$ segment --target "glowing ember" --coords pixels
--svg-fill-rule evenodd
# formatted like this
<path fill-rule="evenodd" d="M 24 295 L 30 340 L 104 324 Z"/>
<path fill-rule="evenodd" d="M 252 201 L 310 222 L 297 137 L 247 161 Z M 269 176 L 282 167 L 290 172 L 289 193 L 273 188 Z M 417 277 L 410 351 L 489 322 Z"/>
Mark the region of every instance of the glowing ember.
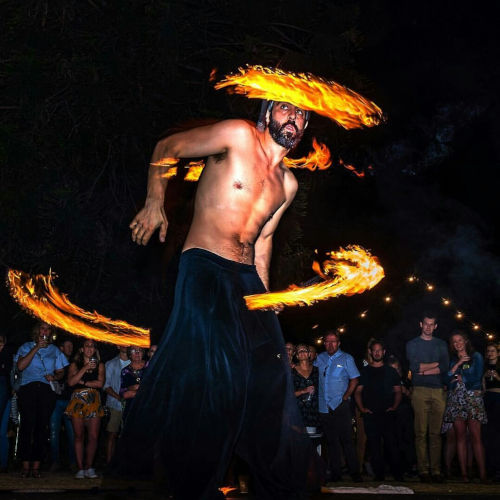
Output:
<path fill-rule="evenodd" d="M 59 292 L 53 285 L 53 275 L 38 275 L 32 276 L 23 272 L 10 269 L 7 275 L 7 282 L 10 293 L 20 306 L 32 313 L 36 317 L 45 322 L 70 333 L 99 341 L 112 343 L 126 346 L 131 345 L 148 348 L 150 344 L 149 330 L 131 325 L 122 320 L 112 320 L 95 312 L 86 311 L 71 303 L 67 296 Z"/>
<path fill-rule="evenodd" d="M 365 172 L 363 171 L 358 171 L 354 165 L 344 163 L 344 161 L 340 158 L 338 163 L 348 170 L 352 172 L 359 178 L 364 178 L 365 176 Z"/>
<path fill-rule="evenodd" d="M 316 112 L 333 120 L 346 129 L 376 126 L 383 121 L 383 112 L 377 105 L 355 92 L 332 81 L 327 81 L 310 74 L 286 72 L 282 70 L 257 66 L 248 66 L 244 68 L 239 68 L 237 74 L 229 75 L 215 85 L 215 89 L 228 88 L 230 92 L 245 95 L 245 97 L 289 102 L 303 109 Z"/>
<path fill-rule="evenodd" d="M 322 170 L 327 169 L 332 164 L 330 151 L 326 145 L 317 142 L 314 137 L 312 142 L 313 146 L 313 150 L 305 157 L 298 159 L 290 159 L 286 157 L 283 159 L 283 163 L 290 168 L 305 168 L 313 171 L 317 169 Z"/>
<path fill-rule="evenodd" d="M 190 162 L 188 165 L 188 170 L 184 178 L 185 181 L 196 182 L 198 181 L 203 169 L 205 165 L 203 160 L 195 162 Z"/>
<path fill-rule="evenodd" d="M 287 290 L 247 296 L 245 298 L 248 309 L 266 309 L 281 306 L 310 305 L 318 301 L 341 295 L 350 295 L 363 292 L 375 286 L 384 276 L 384 270 L 380 265 L 377 258 L 358 245 L 353 245 L 335 252 L 326 253 L 331 258 L 322 263 L 322 267 L 317 263 L 313 264 L 313 269 L 326 281 L 301 288 L 292 284 Z"/>
<path fill-rule="evenodd" d="M 225 495 L 223 496 L 227 496 L 227 494 L 233 491 L 235 491 L 238 489 L 234 487 L 225 486 L 227 487 L 220 487 L 219 490 Z"/>

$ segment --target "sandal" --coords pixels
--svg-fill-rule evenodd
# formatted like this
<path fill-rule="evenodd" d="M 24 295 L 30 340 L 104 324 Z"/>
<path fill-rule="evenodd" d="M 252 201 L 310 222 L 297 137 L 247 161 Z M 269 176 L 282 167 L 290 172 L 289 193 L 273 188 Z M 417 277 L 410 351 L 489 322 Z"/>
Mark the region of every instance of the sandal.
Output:
<path fill-rule="evenodd" d="M 31 473 L 32 477 L 36 479 L 40 479 L 41 478 L 41 474 L 39 469 L 32 469 Z"/>
<path fill-rule="evenodd" d="M 20 477 L 24 479 L 24 478 L 28 478 L 30 475 L 30 470 L 28 469 L 23 469 L 21 473 L 20 472 Z"/>

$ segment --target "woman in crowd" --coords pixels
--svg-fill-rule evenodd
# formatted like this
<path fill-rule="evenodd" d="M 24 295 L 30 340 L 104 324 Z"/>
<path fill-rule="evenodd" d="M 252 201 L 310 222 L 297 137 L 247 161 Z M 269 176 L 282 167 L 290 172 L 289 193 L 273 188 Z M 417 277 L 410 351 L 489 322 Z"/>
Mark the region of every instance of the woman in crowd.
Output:
<path fill-rule="evenodd" d="M 305 427 L 316 428 L 319 424 L 318 401 L 318 393 L 319 375 L 318 368 L 313 366 L 310 358 L 311 356 L 308 346 L 300 343 L 296 348 L 296 355 L 298 362 L 292 369 L 292 375 L 294 386 L 295 394 Z"/>
<path fill-rule="evenodd" d="M 99 391 L 103 386 L 105 378 L 105 371 L 104 364 L 100 362 L 100 356 L 93 340 L 84 340 L 83 346 L 79 350 L 69 368 L 68 373 L 68 385 L 74 388 L 71 399 L 66 409 L 66 414 L 71 417 L 73 425 L 75 453 L 78 470 L 75 476 L 76 479 L 91 478 L 97 478 L 93 463 L 97 447 L 101 420 L 104 414 Z M 87 432 L 87 443 L 84 468 L 84 442 L 85 428 Z"/>
<path fill-rule="evenodd" d="M 458 331 L 452 334 L 449 341 L 450 349 L 450 369 L 448 373 L 448 398 L 443 422 L 452 422 L 455 432 L 456 446 L 461 475 L 464 482 L 469 482 L 467 471 L 467 430 L 468 428 L 472 448 L 481 480 L 486 481 L 484 449 L 481 438 L 481 425 L 487 421 L 482 395 L 483 358 L 480 353 L 474 351 L 466 334 Z"/>
<path fill-rule="evenodd" d="M 144 358 L 145 353 L 144 349 L 137 347 L 130 347 L 128 350 L 128 355 L 131 363 L 123 369 L 121 375 L 121 383 L 120 394 L 125 401 L 125 406 L 123 412 L 123 420 L 125 420 L 129 410 L 132 399 L 134 398 L 139 388 L 140 383 L 144 375 L 146 367 L 146 362 Z"/>
<path fill-rule="evenodd" d="M 488 343 L 486 349 L 486 363 L 483 381 L 485 391 L 484 396 L 484 401 L 488 419 L 484 437 L 486 456 L 486 463 L 489 473 L 493 476 L 495 481 L 500 481 L 500 362 L 498 348 L 496 344 L 492 343 Z"/>
<path fill-rule="evenodd" d="M 52 327 L 45 323 L 38 323 L 33 330 L 33 341 L 24 343 L 18 350 L 14 358 L 17 368 L 23 373 L 20 388 L 18 392 L 18 403 L 21 420 L 19 432 L 19 438 L 18 453 L 22 461 L 22 470 L 21 477 L 25 478 L 31 474 L 34 478 L 40 478 L 40 465 L 49 436 L 48 431 L 50 417 L 55 406 L 56 394 L 51 387 L 51 383 L 60 379 L 64 373 L 64 368 L 68 363 L 62 352 L 56 347 L 50 343 L 53 331 Z"/>

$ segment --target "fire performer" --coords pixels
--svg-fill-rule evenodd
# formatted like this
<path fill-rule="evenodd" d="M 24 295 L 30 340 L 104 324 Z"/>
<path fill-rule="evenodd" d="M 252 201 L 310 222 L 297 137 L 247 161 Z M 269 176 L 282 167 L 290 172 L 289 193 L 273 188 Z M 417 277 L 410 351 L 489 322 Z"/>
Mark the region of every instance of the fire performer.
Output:
<path fill-rule="evenodd" d="M 294 198 L 298 185 L 294 176 L 281 160 L 298 144 L 308 123 L 308 112 L 289 102 L 264 102 L 258 127 L 244 120 L 230 120 L 172 135 L 158 142 L 152 157 L 145 205 L 130 224 L 133 242 L 145 246 L 158 228 L 160 241 L 165 241 L 168 224 L 164 208 L 167 166 L 156 166 L 169 158 L 208 157 L 197 191 L 193 220 L 183 248 L 176 287 L 175 302 L 166 330 L 150 363 L 147 374 L 131 407 L 119 445 L 117 470 L 129 473 L 143 463 L 163 465 L 169 491 L 176 499 L 193 498 L 211 499 L 224 497 L 218 490 L 233 452 L 242 457 L 250 466 L 259 499 L 289 499 L 306 490 L 306 473 L 317 470 L 313 465 L 317 458 L 304 428 L 295 399 L 284 343 L 279 323 L 273 311 L 248 311 L 243 300 L 244 295 L 266 292 L 268 288 L 273 235 L 283 214 Z M 132 464 L 127 457 L 135 456 Z"/>

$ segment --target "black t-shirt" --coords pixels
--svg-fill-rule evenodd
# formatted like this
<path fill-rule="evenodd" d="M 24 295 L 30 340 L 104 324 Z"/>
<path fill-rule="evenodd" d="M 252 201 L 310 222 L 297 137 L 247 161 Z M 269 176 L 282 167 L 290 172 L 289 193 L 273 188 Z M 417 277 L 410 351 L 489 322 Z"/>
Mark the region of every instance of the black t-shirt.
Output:
<path fill-rule="evenodd" d="M 363 386 L 362 395 L 363 406 L 373 412 L 383 412 L 388 408 L 392 406 L 394 401 L 394 386 L 400 386 L 400 378 L 396 370 L 390 366 L 384 365 L 380 367 L 369 366 L 362 368 L 359 385 Z"/>

